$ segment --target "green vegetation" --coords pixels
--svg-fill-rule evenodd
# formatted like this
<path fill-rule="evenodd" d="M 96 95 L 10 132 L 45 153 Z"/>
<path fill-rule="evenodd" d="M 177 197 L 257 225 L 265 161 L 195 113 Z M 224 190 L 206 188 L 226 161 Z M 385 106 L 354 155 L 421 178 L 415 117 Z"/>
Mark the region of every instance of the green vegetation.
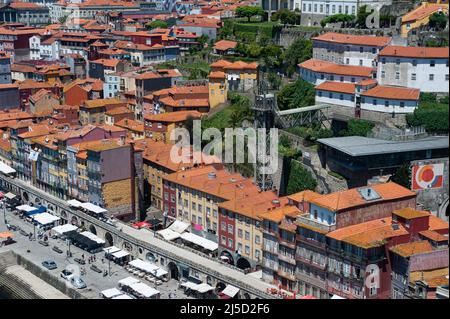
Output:
<path fill-rule="evenodd" d="M 238 7 L 235 11 L 237 17 L 244 17 L 248 19 L 248 22 L 250 22 L 252 17 L 258 16 L 260 17 L 264 15 L 264 11 L 262 7 L 256 6 L 241 6 L 243 7 Z"/>
<path fill-rule="evenodd" d="M 279 141 L 279 145 L 278 149 L 279 153 L 280 154 L 286 157 L 297 159 L 297 158 L 301 157 L 302 153 L 301 150 L 295 149 L 292 145 L 292 144 L 290 140 L 287 136 L 283 135 L 281 135 Z"/>
<path fill-rule="evenodd" d="M 306 190 L 314 190 L 317 186 L 317 182 L 309 171 L 304 168 L 299 162 L 293 161 L 291 164 L 291 170 L 287 187 L 287 195 L 289 195 Z"/>
<path fill-rule="evenodd" d="M 409 189 L 410 189 L 411 185 L 411 181 L 410 176 L 411 176 L 411 172 L 410 168 L 408 164 L 403 164 L 391 178 L 391 182 L 392 181 Z"/>
<path fill-rule="evenodd" d="M 429 93 L 422 93 L 420 99 L 419 107 L 415 109 L 414 113 L 408 114 L 406 118 L 408 125 L 413 126 L 424 126 L 426 131 L 430 133 L 448 133 L 449 127 L 449 123 L 448 119 L 449 113 L 449 101 L 448 97 L 442 98 L 438 100 L 435 94 Z"/>
<path fill-rule="evenodd" d="M 164 21 L 160 20 L 155 20 L 148 23 L 147 22 L 146 27 L 149 29 L 164 28 L 168 28 L 168 23 Z"/>
<path fill-rule="evenodd" d="M 315 102 L 315 90 L 313 85 L 307 82 L 302 79 L 300 79 L 295 82 L 287 85 L 283 87 L 277 96 L 277 102 L 280 110 L 284 110 L 298 108 L 313 105 Z"/>
<path fill-rule="evenodd" d="M 270 85 L 271 89 L 278 90 L 281 85 L 282 82 L 281 77 L 274 72 L 269 72 L 267 76 L 267 79 Z"/>
<path fill-rule="evenodd" d="M 353 15 L 339 13 L 339 14 L 332 15 L 325 18 L 320 22 L 321 26 L 324 27 L 328 24 L 331 23 L 342 23 L 345 25 L 355 20 L 355 16 Z"/>
<path fill-rule="evenodd" d="M 281 9 L 273 14 L 271 17 L 271 21 L 276 22 L 276 21 L 280 21 L 283 25 L 287 25 L 288 24 L 292 25 L 296 24 L 299 19 L 299 14 L 298 14 L 288 9 Z"/>
<path fill-rule="evenodd" d="M 173 61 L 169 61 L 158 64 L 155 67 L 158 69 L 178 69 L 185 72 L 189 73 L 188 79 L 193 80 L 198 79 L 202 79 L 206 78 L 210 71 L 210 67 L 208 62 L 199 57 L 192 61 L 181 62 Z"/>
<path fill-rule="evenodd" d="M 294 127 L 287 129 L 288 132 L 296 135 L 303 138 L 307 141 L 314 143 L 319 139 L 324 138 L 328 138 L 333 136 L 333 134 L 331 130 L 324 128 L 319 125 L 313 125 L 311 126 L 304 126 Z"/>
<path fill-rule="evenodd" d="M 313 45 L 311 40 L 307 39 L 300 38 L 293 42 L 287 49 L 284 53 L 282 58 L 287 72 L 290 75 L 294 74 L 297 68 L 297 65 L 311 58 L 312 58 L 312 49 Z"/>
<path fill-rule="evenodd" d="M 357 119 L 350 119 L 347 124 L 347 128 L 339 132 L 339 135 L 344 136 L 361 136 L 366 137 L 372 130 L 375 125 L 371 122 L 365 120 Z"/>
<path fill-rule="evenodd" d="M 368 28 L 367 27 L 366 22 L 368 16 L 371 15 L 374 9 L 370 10 L 367 10 L 370 8 L 366 5 L 360 7 L 357 13 L 356 22 L 359 28 L 364 29 Z"/>
<path fill-rule="evenodd" d="M 432 14 L 429 19 L 429 26 L 439 31 L 444 30 L 447 24 L 448 20 L 448 16 L 443 12 L 437 12 L 433 14 Z"/>
<path fill-rule="evenodd" d="M 328 173 L 329 175 L 334 177 L 340 180 L 345 180 L 345 178 L 343 176 L 336 172 L 330 171 Z"/>
<path fill-rule="evenodd" d="M 430 39 L 425 41 L 425 46 L 428 47 L 448 47 L 449 45 L 448 39 L 442 38 L 438 38 L 440 39 Z"/>
<path fill-rule="evenodd" d="M 235 128 L 237 127 L 241 127 L 242 122 L 245 120 L 253 121 L 253 114 L 250 108 L 251 104 L 250 100 L 246 97 L 232 92 L 230 92 L 228 98 L 230 102 L 230 106 L 227 107 L 219 112 L 215 114 L 211 117 L 202 121 L 202 129 L 211 128 L 215 128 L 219 129 L 223 133 L 226 127 L 231 127 Z"/>

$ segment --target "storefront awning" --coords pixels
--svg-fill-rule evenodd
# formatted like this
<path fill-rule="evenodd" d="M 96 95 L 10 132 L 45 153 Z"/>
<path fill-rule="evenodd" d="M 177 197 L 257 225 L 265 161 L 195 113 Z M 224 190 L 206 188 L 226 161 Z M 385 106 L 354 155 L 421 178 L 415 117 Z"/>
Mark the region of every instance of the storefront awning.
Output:
<path fill-rule="evenodd" d="M 90 232 L 86 231 L 84 232 L 82 232 L 81 235 L 88 238 L 93 241 L 99 244 L 104 244 L 105 242 L 105 241 L 94 234 Z"/>
<path fill-rule="evenodd" d="M 169 229 L 180 234 L 184 232 L 189 228 L 189 224 L 183 222 L 178 220 L 176 220 L 167 228 Z"/>
<path fill-rule="evenodd" d="M 157 290 L 141 282 L 139 282 L 130 286 L 130 288 L 139 294 L 146 298 L 150 298 L 151 297 L 159 294 L 160 292 Z"/>
<path fill-rule="evenodd" d="M 210 251 L 214 251 L 218 249 L 218 244 L 212 241 L 192 233 L 181 233 L 181 238 L 186 241 L 190 242 L 198 246 L 200 246 Z"/>
<path fill-rule="evenodd" d="M 122 250 L 112 253 L 112 256 L 115 258 L 120 258 L 118 259 L 131 255 L 128 252 Z"/>
<path fill-rule="evenodd" d="M 10 192 L 9 192 L 5 194 L 4 193 L 4 197 L 11 200 L 12 198 L 13 200 L 16 196 L 16 195 Z"/>
<path fill-rule="evenodd" d="M 221 293 L 226 295 L 230 297 L 230 298 L 234 298 L 239 291 L 239 288 L 236 287 L 231 285 L 227 285 L 226 287 Z"/>
<path fill-rule="evenodd" d="M 135 278 L 130 276 L 131 277 L 127 277 L 119 281 L 118 280 L 119 285 L 126 286 L 130 286 L 136 283 L 140 282 L 141 281 Z"/>
<path fill-rule="evenodd" d="M 73 207 L 81 207 L 82 204 L 83 203 L 75 199 L 70 199 L 72 200 L 68 200 L 67 203 L 68 204 Z"/>
<path fill-rule="evenodd" d="M 43 213 L 33 215 L 32 219 L 42 225 L 47 225 L 55 222 L 59 220 L 60 220 L 60 218 L 51 214 L 45 212 Z"/>
<path fill-rule="evenodd" d="M 103 251 L 108 254 L 111 254 L 119 251 L 122 249 L 115 247 L 117 246 L 111 246 L 109 247 L 103 248 Z"/>
<path fill-rule="evenodd" d="M 106 298 L 109 299 L 115 297 L 116 297 L 123 294 L 121 291 L 116 288 L 112 288 L 110 289 L 104 290 L 100 293 Z"/>
<path fill-rule="evenodd" d="M 66 224 L 58 226 L 52 228 L 52 231 L 56 232 L 57 234 L 62 235 L 65 233 L 79 229 L 77 228 L 79 227 L 69 224 Z"/>
<path fill-rule="evenodd" d="M 33 207 L 26 204 L 18 206 L 15 208 L 20 211 L 29 212 L 31 212 L 36 210 L 36 207 Z"/>
<path fill-rule="evenodd" d="M 107 210 L 99 206 L 95 205 L 91 203 L 81 203 L 80 207 L 81 207 L 93 213 L 98 214 L 104 213 L 108 211 Z"/>
<path fill-rule="evenodd" d="M 171 241 L 181 237 L 179 233 L 172 230 L 168 228 L 165 229 L 157 231 L 158 234 L 162 236 L 165 240 Z"/>
<path fill-rule="evenodd" d="M 135 298 L 129 297 L 131 296 L 125 294 L 121 294 L 121 295 L 116 296 L 110 299 L 118 299 L 127 300 L 131 300 Z"/>
<path fill-rule="evenodd" d="M 0 161 L 0 172 L 6 175 L 9 174 L 15 173 L 17 171 L 8 165 Z"/>

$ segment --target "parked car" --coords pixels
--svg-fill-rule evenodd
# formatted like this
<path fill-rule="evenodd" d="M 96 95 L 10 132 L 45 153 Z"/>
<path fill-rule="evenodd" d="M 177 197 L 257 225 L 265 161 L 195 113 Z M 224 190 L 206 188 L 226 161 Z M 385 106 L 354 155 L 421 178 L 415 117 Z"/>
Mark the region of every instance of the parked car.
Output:
<path fill-rule="evenodd" d="M 78 289 L 83 289 L 87 287 L 86 283 L 79 277 L 72 276 L 70 279 L 71 284 Z"/>
<path fill-rule="evenodd" d="M 49 243 L 45 241 L 41 240 L 37 241 L 40 242 L 38 243 L 44 246 L 47 247 L 49 246 Z"/>
<path fill-rule="evenodd" d="M 79 258 L 75 258 L 74 261 L 82 265 L 85 265 L 86 263 L 84 259 Z"/>
<path fill-rule="evenodd" d="M 58 254 L 62 254 L 63 252 L 59 247 L 55 246 L 51 249 L 54 251 L 58 253 Z"/>
<path fill-rule="evenodd" d="M 68 280 L 73 276 L 73 273 L 68 270 L 65 269 L 61 271 L 60 275 L 63 279 Z"/>
<path fill-rule="evenodd" d="M 26 236 L 28 237 L 29 235 L 30 234 L 25 231 L 21 229 L 19 232 L 21 235 Z"/>
<path fill-rule="evenodd" d="M 42 266 L 43 266 L 49 270 L 52 270 L 57 268 L 57 264 L 53 261 L 49 260 L 42 262 Z"/>
<path fill-rule="evenodd" d="M 91 265 L 90 268 L 92 270 L 98 273 L 102 273 L 102 270 L 95 265 Z"/>

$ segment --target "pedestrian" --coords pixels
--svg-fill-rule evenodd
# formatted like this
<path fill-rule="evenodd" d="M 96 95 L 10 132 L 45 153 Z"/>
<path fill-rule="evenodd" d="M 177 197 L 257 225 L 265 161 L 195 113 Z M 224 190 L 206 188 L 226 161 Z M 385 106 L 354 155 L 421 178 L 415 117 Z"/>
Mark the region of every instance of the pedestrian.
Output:
<path fill-rule="evenodd" d="M 104 263 L 104 259 L 102 257 L 101 261 L 103 265 Z"/>
<path fill-rule="evenodd" d="M 83 253 L 82 256 L 83 261 L 85 258 Z"/>

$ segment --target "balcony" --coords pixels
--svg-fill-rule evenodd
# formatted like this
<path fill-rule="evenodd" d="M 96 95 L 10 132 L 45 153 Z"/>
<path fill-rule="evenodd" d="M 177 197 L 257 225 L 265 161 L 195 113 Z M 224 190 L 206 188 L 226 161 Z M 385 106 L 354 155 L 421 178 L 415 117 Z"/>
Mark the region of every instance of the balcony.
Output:
<path fill-rule="evenodd" d="M 274 236 L 278 237 L 278 232 L 272 229 L 263 227 L 262 230 L 263 233 L 266 233 L 271 235 Z"/>
<path fill-rule="evenodd" d="M 308 238 L 298 234 L 296 235 L 297 241 L 308 244 L 309 245 L 313 246 L 317 248 L 320 248 L 321 250 L 325 250 L 326 244 L 324 243 L 318 242 L 314 240 Z"/>
<path fill-rule="evenodd" d="M 326 284 L 325 280 L 323 280 L 317 277 L 308 275 L 308 274 L 301 272 L 297 271 L 296 274 L 296 278 L 306 283 L 319 288 L 319 289 L 326 290 Z"/>
<path fill-rule="evenodd" d="M 263 250 L 270 253 L 277 255 L 278 255 L 278 250 L 277 246 L 263 245 Z"/>
<path fill-rule="evenodd" d="M 296 281 L 296 277 L 295 274 L 284 271 L 282 269 L 278 269 L 277 274 L 282 277 L 289 280 L 294 281 Z"/>
<path fill-rule="evenodd" d="M 330 226 L 322 224 L 310 219 L 309 217 L 302 216 L 298 216 L 297 219 L 297 221 L 304 224 L 321 230 L 327 232 L 334 231 L 336 228 L 335 224 Z"/>
<path fill-rule="evenodd" d="M 296 248 L 296 243 L 294 242 L 290 242 L 285 240 L 280 237 L 278 237 L 278 241 L 279 245 L 282 245 L 290 248 L 295 250 Z"/>
<path fill-rule="evenodd" d="M 267 268 L 268 269 L 272 269 L 270 270 L 277 271 L 278 269 L 278 263 L 273 261 L 271 261 L 267 259 L 263 258 L 263 262 L 262 263 L 263 267 Z"/>
<path fill-rule="evenodd" d="M 299 255 L 296 255 L 296 260 L 321 270 L 325 270 L 327 268 L 327 264 L 326 263 L 322 265 L 313 261 L 312 258 L 306 258 Z"/>
<path fill-rule="evenodd" d="M 294 257 L 295 256 L 286 255 L 282 254 L 278 254 L 278 259 L 286 262 L 293 265 L 296 265 L 296 261 Z"/>

